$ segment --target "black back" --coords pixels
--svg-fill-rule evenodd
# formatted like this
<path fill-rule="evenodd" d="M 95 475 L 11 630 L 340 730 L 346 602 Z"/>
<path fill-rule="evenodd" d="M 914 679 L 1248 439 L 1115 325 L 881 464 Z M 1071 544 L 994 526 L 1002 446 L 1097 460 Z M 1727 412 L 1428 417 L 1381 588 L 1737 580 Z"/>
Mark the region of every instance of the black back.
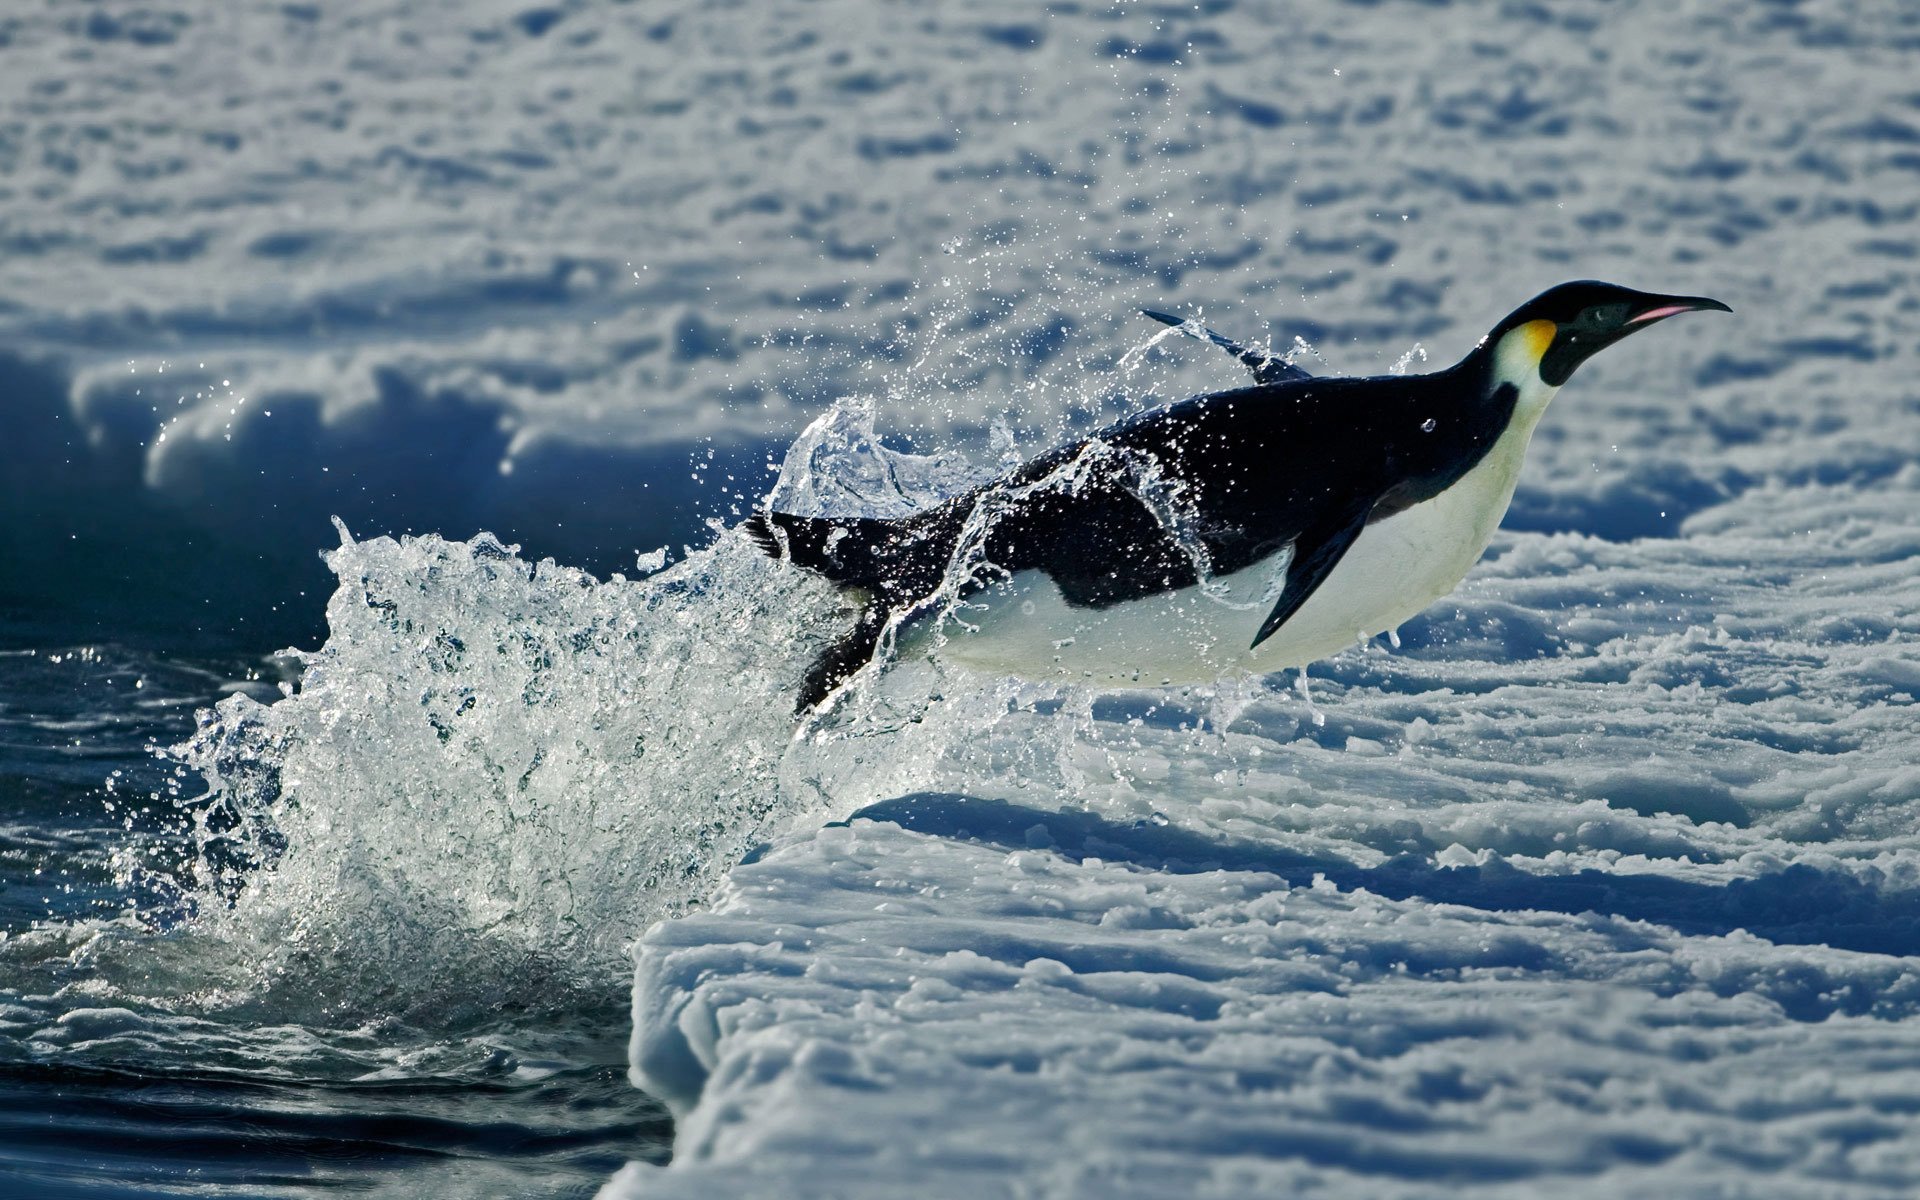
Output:
<path fill-rule="evenodd" d="M 1305 537 L 1391 514 L 1442 492 L 1474 466 L 1504 431 L 1516 398 L 1511 386 L 1492 387 L 1484 354 L 1477 353 L 1453 369 L 1421 376 L 1298 380 L 1207 394 L 1137 416 L 1028 462 L 996 481 L 904 521 L 796 517 L 776 512 L 749 520 L 748 530 L 773 556 L 788 557 L 844 584 L 866 588 L 890 608 L 917 603 L 940 586 L 957 552 L 977 566 L 971 586 L 986 586 L 1001 572 L 1044 571 L 1071 604 L 1097 608 L 1195 584 L 1201 573 L 1229 575 Z"/>
<path fill-rule="evenodd" d="M 1485 344 L 1454 368 L 1419 376 L 1292 380 L 1208 394 L 1138 415 L 1024 464 L 1000 479 L 905 520 L 806 517 L 776 512 L 752 515 L 742 527 L 770 556 L 791 560 L 869 597 L 852 630 L 817 659 L 800 689 L 797 710 L 813 708 L 867 661 L 893 615 L 918 612 L 952 578 L 963 595 L 1013 573 L 1037 569 L 1053 580 L 1069 604 L 1096 609 L 1194 585 L 1203 577 L 1233 574 L 1291 545 L 1294 553 L 1284 590 L 1253 642 L 1275 633 L 1324 580 L 1365 525 L 1437 495 L 1471 471 L 1505 430 L 1518 396 L 1511 384 L 1495 385 Z"/>

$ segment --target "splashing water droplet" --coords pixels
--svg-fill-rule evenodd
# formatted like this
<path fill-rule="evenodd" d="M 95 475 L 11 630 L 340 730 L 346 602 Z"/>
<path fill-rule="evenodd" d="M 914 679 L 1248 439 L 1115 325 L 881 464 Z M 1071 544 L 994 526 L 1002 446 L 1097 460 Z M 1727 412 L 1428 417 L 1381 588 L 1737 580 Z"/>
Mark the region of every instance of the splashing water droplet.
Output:
<path fill-rule="evenodd" d="M 1324 727 L 1326 722 L 1325 714 L 1314 705 L 1309 684 L 1309 678 L 1305 667 L 1300 667 L 1295 682 L 1295 689 L 1308 709 L 1312 723 L 1317 728 Z"/>

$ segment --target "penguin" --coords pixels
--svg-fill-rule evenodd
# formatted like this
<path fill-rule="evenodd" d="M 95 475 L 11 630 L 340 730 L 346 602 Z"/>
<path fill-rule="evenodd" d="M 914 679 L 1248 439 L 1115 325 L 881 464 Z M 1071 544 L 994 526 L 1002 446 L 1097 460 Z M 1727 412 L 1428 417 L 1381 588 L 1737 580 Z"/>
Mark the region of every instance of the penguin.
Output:
<path fill-rule="evenodd" d="M 906 518 L 814 517 L 763 509 L 740 527 L 765 554 L 817 573 L 846 589 L 858 610 L 852 627 L 813 662 L 796 699 L 800 715 L 821 706 L 888 641 L 903 654 L 929 650 L 974 669 L 1024 677 L 1149 686 L 1210 682 L 1234 672 L 1264 673 L 1308 664 L 1401 624 L 1453 590 L 1482 554 L 1509 506 L 1533 429 L 1576 367 L 1607 346 L 1683 312 L 1733 310 L 1713 298 L 1648 293 L 1594 280 L 1553 286 L 1511 312 L 1456 364 L 1431 373 L 1359 378 L 1320 377 L 1173 316 L 1147 314 L 1230 351 L 1254 373 L 1255 383 L 1146 411 L 1036 457 L 984 485 Z"/>

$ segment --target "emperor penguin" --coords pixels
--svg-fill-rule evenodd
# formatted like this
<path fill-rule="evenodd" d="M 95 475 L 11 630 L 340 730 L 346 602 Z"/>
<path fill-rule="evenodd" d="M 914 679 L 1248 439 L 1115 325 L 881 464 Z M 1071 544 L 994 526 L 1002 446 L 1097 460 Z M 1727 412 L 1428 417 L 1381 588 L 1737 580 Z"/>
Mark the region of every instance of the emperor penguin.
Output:
<path fill-rule="evenodd" d="M 1254 385 L 1206 394 L 1142 413 L 1036 457 L 984 485 L 906 518 L 818 517 L 767 510 L 748 517 L 743 531 L 769 555 L 818 573 L 848 590 L 857 614 L 851 628 L 817 658 L 798 692 L 797 713 L 822 705 L 889 640 L 903 654 L 925 649 L 993 674 L 1147 686 L 1210 682 L 1228 674 L 1300 667 L 1403 623 L 1452 591 L 1482 554 L 1509 506 L 1533 429 L 1578 365 L 1612 343 L 1683 312 L 1732 309 L 1714 299 L 1641 292 L 1596 280 L 1554 286 L 1508 314 L 1457 364 L 1428 374 L 1326 379 L 1165 314 L 1148 315 L 1223 346 L 1253 370 Z"/>

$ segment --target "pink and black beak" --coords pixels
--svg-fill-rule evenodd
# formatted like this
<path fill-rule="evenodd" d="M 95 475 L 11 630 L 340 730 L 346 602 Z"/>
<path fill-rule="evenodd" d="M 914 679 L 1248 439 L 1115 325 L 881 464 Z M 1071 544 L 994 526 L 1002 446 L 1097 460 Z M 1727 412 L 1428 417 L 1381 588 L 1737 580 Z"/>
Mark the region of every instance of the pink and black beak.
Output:
<path fill-rule="evenodd" d="M 1646 300 L 1646 306 L 1630 313 L 1625 322 L 1625 327 L 1630 330 L 1685 312 L 1706 310 L 1731 313 L 1732 309 L 1722 302 L 1707 297 L 1661 296 L 1648 296 Z"/>

